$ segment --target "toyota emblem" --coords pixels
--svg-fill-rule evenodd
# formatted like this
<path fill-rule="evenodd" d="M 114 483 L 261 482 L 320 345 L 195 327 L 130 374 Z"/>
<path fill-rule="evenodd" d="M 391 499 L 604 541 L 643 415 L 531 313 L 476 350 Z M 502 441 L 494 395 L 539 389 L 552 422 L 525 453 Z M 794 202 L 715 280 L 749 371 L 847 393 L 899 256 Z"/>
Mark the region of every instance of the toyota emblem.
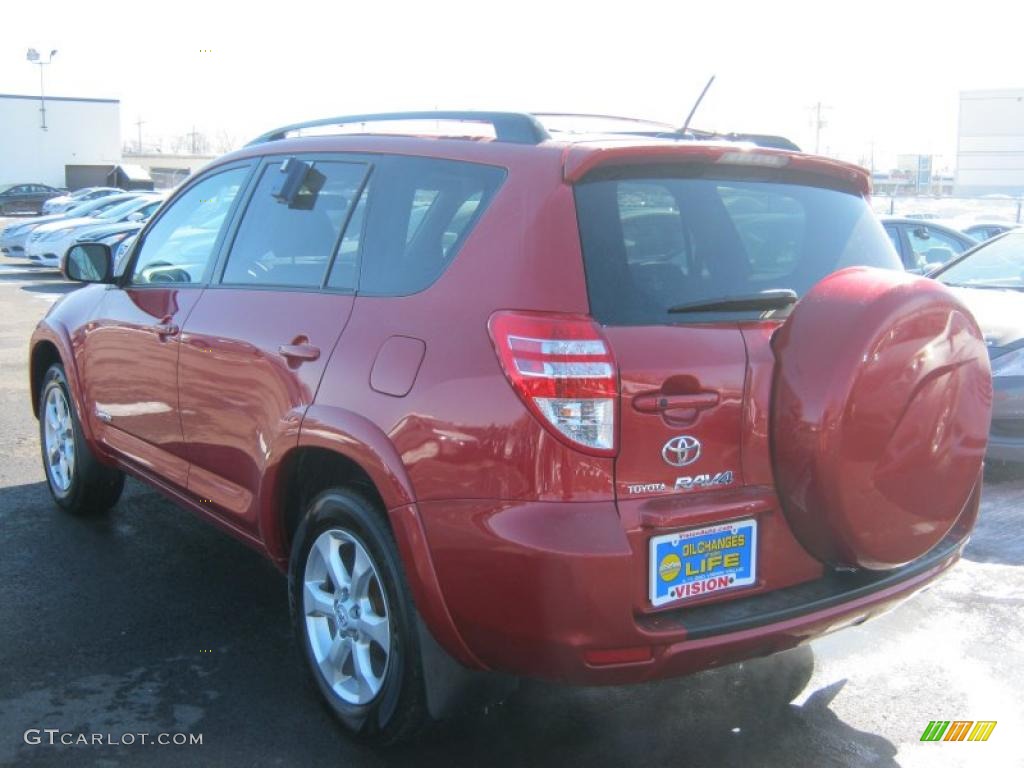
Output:
<path fill-rule="evenodd" d="M 701 443 L 697 438 L 687 435 L 683 435 L 672 438 L 662 447 L 662 454 L 664 461 L 670 465 L 678 467 L 686 466 L 697 461 L 701 454 Z"/>

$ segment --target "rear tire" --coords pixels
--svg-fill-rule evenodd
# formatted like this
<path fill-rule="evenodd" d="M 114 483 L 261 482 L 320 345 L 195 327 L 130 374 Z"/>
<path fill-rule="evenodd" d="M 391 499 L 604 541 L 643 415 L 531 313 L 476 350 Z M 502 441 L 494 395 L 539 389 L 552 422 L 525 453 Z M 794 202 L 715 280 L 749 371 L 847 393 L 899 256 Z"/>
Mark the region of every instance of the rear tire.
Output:
<path fill-rule="evenodd" d="M 289 566 L 289 592 L 293 626 L 312 680 L 332 714 L 351 734 L 385 745 L 410 739 L 429 723 L 415 611 L 392 533 L 377 508 L 360 494 L 341 487 L 322 492 L 311 502 L 295 534 Z"/>
<path fill-rule="evenodd" d="M 64 510 L 77 516 L 101 515 L 118 502 L 124 487 L 124 474 L 99 462 L 92 453 L 84 437 L 80 421 L 73 404 L 63 366 L 57 362 L 48 369 L 43 379 L 40 392 L 39 425 L 41 456 L 49 490 L 55 502 Z"/>

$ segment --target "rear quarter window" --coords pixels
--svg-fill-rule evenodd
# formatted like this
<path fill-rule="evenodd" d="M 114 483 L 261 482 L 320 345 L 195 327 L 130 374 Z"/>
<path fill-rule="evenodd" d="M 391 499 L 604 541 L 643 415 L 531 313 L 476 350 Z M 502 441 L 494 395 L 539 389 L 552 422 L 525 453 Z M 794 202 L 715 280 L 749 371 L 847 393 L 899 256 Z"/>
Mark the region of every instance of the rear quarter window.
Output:
<path fill-rule="evenodd" d="M 751 313 L 696 313 L 680 317 L 667 311 L 674 306 L 698 301 L 747 295 L 773 289 L 791 289 L 802 295 L 827 274 L 845 267 L 863 265 L 897 269 L 903 268 L 890 240 L 863 198 L 843 191 L 774 181 L 702 178 L 621 178 L 584 181 L 575 190 L 592 315 L 605 324 L 618 325 L 713 321 L 751 317 Z"/>
<path fill-rule="evenodd" d="M 503 168 L 439 159 L 391 157 L 384 160 L 374 171 L 369 182 L 365 229 L 363 236 L 359 285 L 359 294 L 381 296 L 409 295 L 425 289 L 439 277 L 451 262 L 493 198 L 506 174 Z"/>

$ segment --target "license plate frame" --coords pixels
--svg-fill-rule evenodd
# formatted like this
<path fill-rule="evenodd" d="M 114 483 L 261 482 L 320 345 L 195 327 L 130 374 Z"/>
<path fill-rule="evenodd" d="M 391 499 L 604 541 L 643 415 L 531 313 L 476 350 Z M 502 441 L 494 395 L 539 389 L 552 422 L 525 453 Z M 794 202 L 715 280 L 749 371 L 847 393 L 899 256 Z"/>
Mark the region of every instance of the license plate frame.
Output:
<path fill-rule="evenodd" d="M 738 520 L 687 529 L 652 537 L 649 541 L 649 600 L 653 606 L 658 607 L 671 603 L 686 603 L 714 594 L 718 594 L 753 585 L 757 579 L 757 520 L 753 518 Z M 734 559 L 731 555 L 738 555 L 738 562 Z"/>

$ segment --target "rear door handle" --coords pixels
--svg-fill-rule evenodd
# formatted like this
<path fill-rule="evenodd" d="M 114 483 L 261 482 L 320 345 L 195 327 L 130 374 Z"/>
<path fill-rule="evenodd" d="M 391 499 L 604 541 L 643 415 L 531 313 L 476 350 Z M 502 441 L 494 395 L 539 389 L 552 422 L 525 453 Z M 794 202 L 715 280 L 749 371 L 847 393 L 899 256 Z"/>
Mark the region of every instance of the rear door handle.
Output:
<path fill-rule="evenodd" d="M 278 351 L 280 355 L 291 361 L 314 361 L 318 359 L 320 355 L 320 348 L 307 343 L 297 344 L 281 345 Z"/>
<path fill-rule="evenodd" d="M 649 413 L 655 413 L 671 411 L 704 410 L 716 406 L 719 402 L 719 394 L 714 392 L 702 392 L 690 394 L 672 395 L 666 395 L 657 392 L 637 395 L 633 400 L 634 408 L 640 412 Z"/>
<path fill-rule="evenodd" d="M 178 334 L 180 330 L 178 326 L 172 323 L 159 323 L 148 328 L 158 336 L 162 338 L 170 336 L 174 336 Z"/>

